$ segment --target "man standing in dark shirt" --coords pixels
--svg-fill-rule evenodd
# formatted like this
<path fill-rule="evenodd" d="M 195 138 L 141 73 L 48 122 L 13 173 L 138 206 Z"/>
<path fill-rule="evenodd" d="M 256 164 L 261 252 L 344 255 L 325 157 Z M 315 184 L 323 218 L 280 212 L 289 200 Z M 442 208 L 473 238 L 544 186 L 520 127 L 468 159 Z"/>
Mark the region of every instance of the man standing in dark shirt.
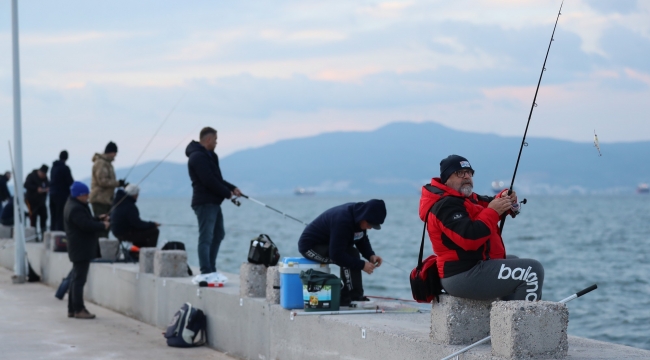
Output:
<path fill-rule="evenodd" d="M 27 176 L 24 185 L 26 192 L 25 199 L 29 209 L 31 227 L 36 228 L 37 218 L 40 218 L 40 233 L 43 234 L 47 229 L 47 220 L 48 216 L 47 211 L 46 202 L 50 184 L 47 175 L 49 168 L 47 165 L 42 165 L 40 169 L 34 170 Z"/>
<path fill-rule="evenodd" d="M 50 174 L 51 180 L 49 196 L 50 203 L 49 205 L 50 209 L 51 223 L 50 229 L 53 231 L 64 231 L 63 218 L 63 211 L 66 201 L 70 194 L 70 187 L 74 181 L 70 169 L 66 164 L 68 157 L 68 152 L 64 150 L 59 154 L 59 160 L 53 162 L 53 165 Z"/>
<path fill-rule="evenodd" d="M 320 215 L 306 227 L 301 236 L 298 243 L 299 252 L 306 258 L 322 263 L 331 263 L 340 266 L 340 274 L 344 284 L 341 294 L 341 305 L 346 306 L 352 301 L 363 301 L 368 299 L 364 297 L 362 282 L 361 271 L 372 274 L 375 268 L 381 266 L 383 259 L 375 254 L 367 236 L 367 229 L 380 229 L 386 217 L 386 209 L 384 201 L 374 199 L 366 202 L 348 203 L 331 208 Z M 363 257 L 369 261 L 361 260 L 360 253 Z"/>
<path fill-rule="evenodd" d="M 191 206 L 197 216 L 199 228 L 198 253 L 201 274 L 194 278 L 193 282 L 197 284 L 203 281 L 212 282 L 223 282 L 227 280 L 223 274 L 217 272 L 216 260 L 221 242 L 225 236 L 223 217 L 220 205 L 224 199 L 229 199 L 233 196 L 240 196 L 241 192 L 236 186 L 224 180 L 220 169 L 218 156 L 214 151 L 217 144 L 217 131 L 210 127 L 205 127 L 200 131 L 200 142 L 192 141 L 186 148 L 189 175 L 192 182 L 193 193 Z"/>

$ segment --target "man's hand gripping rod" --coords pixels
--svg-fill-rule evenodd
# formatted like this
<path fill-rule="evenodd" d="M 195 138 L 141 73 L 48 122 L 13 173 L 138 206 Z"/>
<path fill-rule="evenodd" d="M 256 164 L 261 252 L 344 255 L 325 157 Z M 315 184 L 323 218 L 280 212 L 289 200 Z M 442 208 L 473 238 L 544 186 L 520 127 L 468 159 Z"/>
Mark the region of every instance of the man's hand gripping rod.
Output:
<path fill-rule="evenodd" d="M 460 355 L 461 354 L 466 352 L 471 349 L 488 341 L 492 338 L 489 336 L 472 344 L 440 360 L 449 360 Z M 559 301 L 558 303 L 566 303 L 582 296 L 596 289 L 597 289 L 597 284 L 593 284 L 595 285 L 590 286 L 566 298 Z"/>

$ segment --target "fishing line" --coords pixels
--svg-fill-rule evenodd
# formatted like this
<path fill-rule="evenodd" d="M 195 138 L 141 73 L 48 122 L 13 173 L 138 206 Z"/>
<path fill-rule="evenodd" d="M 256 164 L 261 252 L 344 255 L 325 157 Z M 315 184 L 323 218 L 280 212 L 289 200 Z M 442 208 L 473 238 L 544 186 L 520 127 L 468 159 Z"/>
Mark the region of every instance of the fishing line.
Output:
<path fill-rule="evenodd" d="M 148 148 L 159 132 L 164 125 L 170 117 L 176 108 L 178 106 L 185 96 L 185 92 L 172 108 L 163 121 L 159 126 L 155 132 L 137 158 L 135 162 L 125 176 L 124 178 L 125 182 L 126 180 L 130 174 L 134 169 L 138 163 L 142 156 Z"/>
<path fill-rule="evenodd" d="M 561 13 L 563 2 L 562 2 L 559 10 L 557 16 L 556 20 L 546 54 L 540 74 L 534 97 L 530 110 L 529 115 L 526 126 L 515 167 L 509 190 L 508 191 L 508 195 L 512 195 L 516 175 L 517 173 L 518 167 L 523 149 L 524 146 L 528 146 L 526 139 L 527 133 L 534 108 L 538 106 L 536 102 L 537 97 L 539 89 L 543 75 L 546 70 L 546 64 L 548 56 L 550 51 L 551 45 L 554 40 L 554 35 Z M 499 234 L 501 234 L 503 230 L 506 218 L 506 214 L 504 214 L 501 219 L 501 222 L 499 230 Z"/>
<path fill-rule="evenodd" d="M 167 153 L 138 183 L 136 183 L 136 186 L 139 186 L 152 172 L 156 170 L 158 166 L 162 164 L 166 159 L 168 157 L 184 142 L 185 142 L 188 137 L 196 130 L 196 126 L 191 132 L 187 134 L 184 138 L 173 147 L 172 150 Z M 108 213 L 109 214 L 126 199 L 127 196 L 124 196 L 124 197 L 114 205 L 111 208 Z"/>

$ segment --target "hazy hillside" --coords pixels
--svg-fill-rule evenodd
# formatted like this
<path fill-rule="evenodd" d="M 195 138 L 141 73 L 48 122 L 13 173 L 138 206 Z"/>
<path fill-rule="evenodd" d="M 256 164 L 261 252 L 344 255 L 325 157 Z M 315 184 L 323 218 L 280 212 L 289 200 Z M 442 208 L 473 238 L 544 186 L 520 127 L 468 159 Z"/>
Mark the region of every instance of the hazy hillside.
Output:
<path fill-rule="evenodd" d="M 312 189 L 319 193 L 414 194 L 422 184 L 439 173 L 439 161 L 453 152 L 467 157 L 476 171 L 475 186 L 477 191 L 487 193 L 493 179 L 509 182 L 515 164 L 521 138 L 456 131 L 434 123 L 413 123 L 401 122 L 390 124 L 372 132 L 334 132 L 306 138 L 286 140 L 262 147 L 237 152 L 221 159 L 223 172 L 227 180 L 239 186 L 243 191 L 253 194 L 291 194 L 296 187 Z M 612 192 L 633 192 L 638 183 L 650 181 L 650 167 L 644 161 L 650 157 L 650 142 L 601 144 L 603 156 L 599 157 L 592 143 L 579 143 L 540 138 L 529 138 L 523 153 L 515 186 L 523 193 Z M 185 164 L 162 163 L 143 184 L 143 196 L 185 196 L 192 192 Z M 154 161 L 137 166 L 128 180 L 136 182 L 154 166 Z M 123 176 L 128 169 L 117 169 L 118 176 Z"/>

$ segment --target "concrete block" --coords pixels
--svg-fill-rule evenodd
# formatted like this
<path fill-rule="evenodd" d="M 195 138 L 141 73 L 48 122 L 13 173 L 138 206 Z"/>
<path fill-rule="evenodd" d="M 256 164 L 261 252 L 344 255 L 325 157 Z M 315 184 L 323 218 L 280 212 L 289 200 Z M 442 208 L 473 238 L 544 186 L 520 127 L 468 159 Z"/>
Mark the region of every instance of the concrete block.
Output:
<path fill-rule="evenodd" d="M 266 280 L 266 300 L 271 304 L 280 304 L 280 280 L 279 267 L 277 266 L 267 267 Z"/>
<path fill-rule="evenodd" d="M 490 333 L 490 309 L 493 300 L 485 301 L 466 299 L 443 294 L 440 297 L 440 302 L 433 301 L 431 316 L 431 325 L 430 338 L 435 344 L 454 345 L 471 344 L 489 335 Z"/>
<path fill-rule="evenodd" d="M 247 297 L 266 297 L 266 278 L 267 266 L 243 262 L 240 268 L 240 295 L 242 298 Z"/>
<path fill-rule="evenodd" d="M 101 255 L 101 259 L 115 261 L 117 257 L 119 249 L 119 241 L 111 239 L 105 238 L 100 238 L 99 243 Z"/>
<path fill-rule="evenodd" d="M 51 251 L 53 250 L 54 246 L 54 240 L 56 236 L 66 236 L 66 233 L 62 231 L 48 231 L 44 233 L 44 237 L 43 239 L 45 247 L 46 250 Z"/>
<path fill-rule="evenodd" d="M 27 227 L 24 232 L 25 236 L 25 241 L 36 241 L 36 229 L 32 227 Z"/>
<path fill-rule="evenodd" d="M 156 248 L 146 247 L 142 247 L 144 248 L 140 248 L 139 255 L 139 272 L 144 273 L 154 273 L 154 262 L 155 254 L 157 250 Z"/>
<path fill-rule="evenodd" d="M 3 239 L 8 239 L 13 238 L 13 227 L 9 226 L 0 225 L 0 238 Z"/>
<path fill-rule="evenodd" d="M 567 330 L 569 313 L 566 304 L 546 301 L 531 302 L 527 301 L 498 301 L 493 304 L 490 315 L 490 329 L 492 336 L 491 342 L 493 355 L 509 359 L 537 359 L 560 358 L 567 356 L 568 348 Z"/>
<path fill-rule="evenodd" d="M 188 277 L 187 268 L 187 253 L 183 250 L 155 250 L 153 270 L 155 276 L 160 277 Z"/>

